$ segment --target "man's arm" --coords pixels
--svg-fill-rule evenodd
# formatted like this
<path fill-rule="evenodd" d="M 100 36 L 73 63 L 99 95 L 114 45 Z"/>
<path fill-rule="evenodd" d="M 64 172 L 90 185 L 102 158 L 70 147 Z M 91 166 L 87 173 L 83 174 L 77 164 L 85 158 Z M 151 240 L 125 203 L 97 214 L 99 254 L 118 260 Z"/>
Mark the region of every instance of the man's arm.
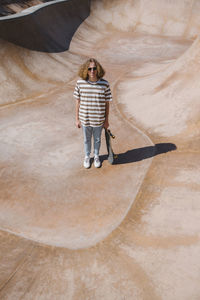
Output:
<path fill-rule="evenodd" d="M 79 119 L 79 111 L 80 103 L 80 99 L 77 99 L 76 102 L 76 126 L 77 128 L 81 128 L 81 123 Z"/>
<path fill-rule="evenodd" d="M 106 130 L 109 126 L 109 119 L 108 121 L 109 117 L 109 103 L 110 105 L 109 101 L 106 101 L 105 116 L 104 128 L 106 128 Z"/>

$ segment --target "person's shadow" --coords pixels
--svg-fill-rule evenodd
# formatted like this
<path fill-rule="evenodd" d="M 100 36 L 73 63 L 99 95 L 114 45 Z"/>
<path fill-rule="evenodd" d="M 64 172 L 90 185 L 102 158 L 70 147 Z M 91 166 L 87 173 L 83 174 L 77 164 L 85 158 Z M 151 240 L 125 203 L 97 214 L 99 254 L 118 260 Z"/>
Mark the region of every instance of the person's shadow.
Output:
<path fill-rule="evenodd" d="M 153 145 L 155 146 L 151 146 L 140 148 L 138 148 L 126 151 L 127 152 L 117 154 L 117 156 L 114 160 L 114 163 L 112 163 L 116 165 L 119 164 L 124 164 L 131 163 L 143 160 L 160 154 L 170 152 L 168 151 L 173 151 L 177 149 L 176 145 L 171 143 L 160 143 L 158 144 Z M 101 154 L 100 159 L 102 163 L 104 160 L 107 160 L 108 155 L 102 155 Z"/>

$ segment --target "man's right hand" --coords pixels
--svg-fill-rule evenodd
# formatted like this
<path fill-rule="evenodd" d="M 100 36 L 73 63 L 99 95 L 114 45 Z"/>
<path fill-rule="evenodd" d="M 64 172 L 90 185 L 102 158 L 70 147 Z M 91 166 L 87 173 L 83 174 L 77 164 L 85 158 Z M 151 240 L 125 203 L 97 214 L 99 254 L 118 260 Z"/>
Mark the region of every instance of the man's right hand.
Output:
<path fill-rule="evenodd" d="M 81 123 L 78 119 L 76 122 L 76 126 L 77 128 L 81 128 Z"/>

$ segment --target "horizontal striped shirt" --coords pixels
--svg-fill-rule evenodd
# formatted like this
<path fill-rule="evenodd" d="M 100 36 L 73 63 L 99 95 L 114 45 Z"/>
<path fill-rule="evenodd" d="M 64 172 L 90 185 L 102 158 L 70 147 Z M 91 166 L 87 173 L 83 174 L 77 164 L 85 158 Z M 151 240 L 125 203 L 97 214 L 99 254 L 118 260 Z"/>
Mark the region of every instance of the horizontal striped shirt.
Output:
<path fill-rule="evenodd" d="M 97 127 L 103 125 L 105 118 L 105 110 L 107 101 L 112 101 L 112 96 L 109 84 L 105 79 L 100 79 L 95 82 L 88 81 L 81 79 L 79 79 L 76 84 L 74 92 L 74 96 L 76 99 L 80 99 L 79 115 L 79 119 L 82 125 L 87 126 Z"/>

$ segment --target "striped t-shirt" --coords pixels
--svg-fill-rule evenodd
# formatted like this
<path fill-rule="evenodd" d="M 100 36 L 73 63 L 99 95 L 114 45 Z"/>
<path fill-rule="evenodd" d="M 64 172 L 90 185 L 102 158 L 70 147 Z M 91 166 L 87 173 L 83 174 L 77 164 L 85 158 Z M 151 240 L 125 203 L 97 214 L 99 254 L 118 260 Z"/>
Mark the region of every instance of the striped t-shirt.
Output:
<path fill-rule="evenodd" d="M 104 79 L 100 79 L 95 82 L 87 81 L 82 79 L 78 79 L 74 92 L 74 96 L 76 99 L 80 99 L 79 115 L 79 119 L 83 126 L 90 126 L 95 127 L 103 125 L 105 118 L 105 109 L 107 101 L 112 101 L 112 97 L 110 87 L 108 82 Z"/>

